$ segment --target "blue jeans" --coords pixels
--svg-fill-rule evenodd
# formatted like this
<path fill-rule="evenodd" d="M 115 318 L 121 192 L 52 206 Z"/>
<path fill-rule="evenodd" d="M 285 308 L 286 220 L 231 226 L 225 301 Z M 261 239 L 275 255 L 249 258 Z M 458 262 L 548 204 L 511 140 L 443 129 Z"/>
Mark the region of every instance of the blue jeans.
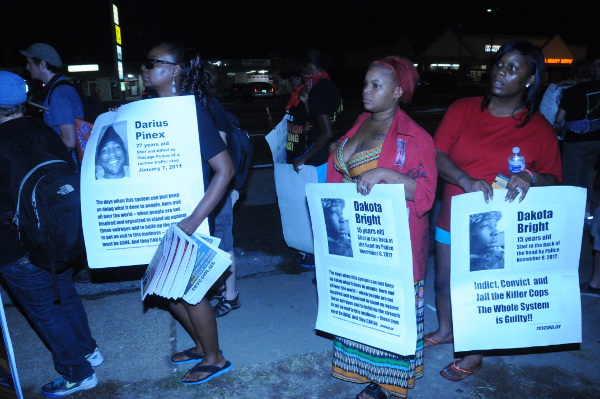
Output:
<path fill-rule="evenodd" d="M 50 272 L 31 264 L 28 257 L 25 256 L 18 261 L 0 266 L 0 272 L 3 276 L 11 292 L 23 308 L 28 318 L 52 353 L 56 371 L 72 382 L 79 381 L 91 376 L 94 372 L 89 362 L 85 359 L 86 355 L 92 353 L 96 347 L 96 343 L 91 334 L 86 313 L 81 300 L 74 286 L 71 268 L 57 275 L 57 282 L 61 300 L 60 304 L 54 304 L 54 297 L 53 284 Z"/>

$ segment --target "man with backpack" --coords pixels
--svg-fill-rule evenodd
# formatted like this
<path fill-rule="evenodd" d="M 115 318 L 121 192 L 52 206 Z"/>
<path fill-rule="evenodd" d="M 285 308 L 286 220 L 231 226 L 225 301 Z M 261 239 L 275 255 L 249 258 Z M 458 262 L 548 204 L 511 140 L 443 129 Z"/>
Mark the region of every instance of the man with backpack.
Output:
<path fill-rule="evenodd" d="M 66 148 L 56 134 L 38 118 L 25 117 L 26 86 L 22 78 L 10 72 L 0 71 L 0 272 L 8 288 L 23 308 L 26 315 L 40 336 L 51 350 L 56 371 L 62 376 L 42 387 L 42 394 L 56 399 L 78 391 L 94 388 L 99 382 L 92 367 L 99 366 L 104 360 L 91 334 L 86 313 L 81 300 L 74 286 L 71 268 L 59 269 L 59 262 L 51 262 L 54 268 L 48 269 L 47 264 L 33 262 L 34 254 L 21 238 L 25 232 L 19 221 L 20 234 L 14 229 L 13 218 L 18 205 L 25 205 L 25 201 L 19 201 L 19 191 L 26 191 L 22 182 L 32 169 L 42 163 L 54 160 L 54 166 L 40 167 L 41 177 L 51 179 L 62 174 L 77 173 L 77 169 Z M 72 185 L 61 185 L 58 191 L 65 196 L 75 192 L 79 195 L 77 178 Z M 61 244 L 55 244 L 44 254 L 36 253 L 36 258 L 42 259 L 45 254 L 63 254 Z M 24 214 L 19 218 L 27 218 L 25 210 L 20 206 L 18 212 Z M 43 210 L 37 208 L 41 224 Z M 37 189 L 44 183 L 37 183 Z M 35 173 L 29 176 L 36 177 Z"/>
<path fill-rule="evenodd" d="M 70 84 L 61 72 L 62 61 L 57 51 L 51 46 L 45 43 L 34 43 L 25 50 L 20 51 L 27 59 L 26 67 L 32 78 L 43 82 L 45 86 L 42 93 L 44 114 L 44 122 L 60 135 L 61 139 L 70 152 L 74 160 L 78 163 L 76 147 L 78 139 L 76 129 L 76 119 L 83 120 L 93 123 L 99 113 L 99 109 L 87 110 L 90 115 L 85 115 L 86 107 L 82 100 L 82 95 L 74 86 Z M 85 265 L 75 276 L 75 280 L 80 283 L 91 283 L 90 269 Z M 88 104 L 88 108 L 93 107 Z"/>
<path fill-rule="evenodd" d="M 60 135 L 63 142 L 69 150 L 74 150 L 76 143 L 75 118 L 84 119 L 84 111 L 82 102 L 75 88 L 71 85 L 58 83 L 67 79 L 61 73 L 62 61 L 57 51 L 50 45 L 43 43 L 34 43 L 25 50 L 20 51 L 27 59 L 26 68 L 34 79 L 42 81 L 45 85 L 45 92 L 43 106 L 47 108 L 44 112 L 44 122 Z"/>

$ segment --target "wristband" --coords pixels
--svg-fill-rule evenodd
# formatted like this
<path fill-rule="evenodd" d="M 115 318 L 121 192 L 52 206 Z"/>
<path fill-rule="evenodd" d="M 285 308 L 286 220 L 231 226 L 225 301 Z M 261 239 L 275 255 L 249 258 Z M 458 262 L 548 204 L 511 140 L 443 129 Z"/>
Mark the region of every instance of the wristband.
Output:
<path fill-rule="evenodd" d="M 532 172 L 527 169 L 524 169 L 525 172 L 530 175 L 530 176 L 532 180 L 531 184 L 534 185 L 536 183 L 536 179 Z"/>

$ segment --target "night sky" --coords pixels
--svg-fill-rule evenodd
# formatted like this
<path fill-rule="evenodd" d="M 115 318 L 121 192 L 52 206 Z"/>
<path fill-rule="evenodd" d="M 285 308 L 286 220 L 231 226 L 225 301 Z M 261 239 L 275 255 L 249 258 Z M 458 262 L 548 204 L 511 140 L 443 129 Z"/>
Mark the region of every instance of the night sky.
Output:
<path fill-rule="evenodd" d="M 567 43 L 589 45 L 593 51 L 599 48 L 600 33 L 597 28 L 600 18 L 593 1 L 564 1 L 557 5 L 547 0 L 495 1 L 467 0 L 427 1 L 423 0 L 401 1 L 354 0 L 348 1 L 291 1 L 189 0 L 122 0 L 119 5 L 125 62 L 141 60 L 152 46 L 164 40 L 175 40 L 198 49 L 205 58 L 265 58 L 269 56 L 288 57 L 304 45 L 315 45 L 337 57 L 348 51 L 394 43 L 401 31 L 420 38 L 435 37 L 451 26 L 470 33 L 550 36 L 558 32 Z M 57 48 L 65 63 L 98 63 L 112 61 L 109 0 L 57 1 L 35 1 L 28 2 L 5 1 L 2 5 L 2 21 L 0 25 L 0 67 L 20 66 L 25 62 L 18 51 L 35 42 L 47 42 Z M 492 13 L 485 12 L 488 7 L 494 9 Z"/>

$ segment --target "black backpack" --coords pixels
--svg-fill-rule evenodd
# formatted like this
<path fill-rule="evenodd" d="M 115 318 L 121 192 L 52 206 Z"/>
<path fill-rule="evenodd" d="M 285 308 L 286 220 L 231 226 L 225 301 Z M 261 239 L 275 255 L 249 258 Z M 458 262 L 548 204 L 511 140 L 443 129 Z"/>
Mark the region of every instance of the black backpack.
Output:
<path fill-rule="evenodd" d="M 79 175 L 65 160 L 51 160 L 39 164 L 27 173 L 21 182 L 19 189 L 15 215 L 13 220 L 18 229 L 20 239 L 28 254 L 32 264 L 55 273 L 59 273 L 75 265 L 82 260 L 85 253 L 85 248 L 82 227 L 80 201 L 80 186 Z"/>
<path fill-rule="evenodd" d="M 228 127 L 226 134 L 228 151 L 232 159 L 235 170 L 233 180 L 233 188 L 238 191 L 242 191 L 245 185 L 251 164 L 253 151 L 253 142 L 248 132 L 239 126 L 239 121 L 230 111 L 226 111 Z"/>
<path fill-rule="evenodd" d="M 7 130 L 0 136 L 0 154 L 9 161 L 11 188 L 11 194 L 15 202 L 15 212 L 13 221 L 18 230 L 20 240 L 28 254 L 31 263 L 51 272 L 56 302 L 59 301 L 59 291 L 55 275 L 85 260 L 85 249 L 81 219 L 80 196 L 80 177 L 67 149 L 57 134 L 41 120 L 37 118 L 24 117 L 15 120 L 12 130 Z"/>

